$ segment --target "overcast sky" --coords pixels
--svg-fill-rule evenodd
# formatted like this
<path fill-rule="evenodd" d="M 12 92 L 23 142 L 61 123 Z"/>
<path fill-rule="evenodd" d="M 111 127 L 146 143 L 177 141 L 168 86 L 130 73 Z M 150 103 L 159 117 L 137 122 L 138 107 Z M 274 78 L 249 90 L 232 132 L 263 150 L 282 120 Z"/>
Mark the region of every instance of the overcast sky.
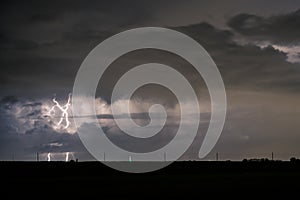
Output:
<path fill-rule="evenodd" d="M 196 40 L 205 48 L 214 60 L 220 71 L 226 88 L 228 104 L 227 116 L 223 132 L 215 148 L 205 159 L 213 159 L 218 151 L 220 159 L 240 160 L 244 158 L 269 157 L 273 151 L 276 159 L 288 159 L 293 156 L 300 157 L 300 122 L 300 108 L 299 104 L 300 90 L 300 0 L 230 0 L 222 2 L 216 0 L 174 1 L 94 1 L 86 1 L 1 1 L 0 24 L 0 64 L 1 68 L 0 81 L 0 160 L 9 160 L 13 158 L 21 160 L 33 160 L 37 151 L 46 159 L 46 154 L 50 152 L 55 160 L 63 160 L 66 152 L 72 152 L 73 156 L 82 160 L 89 160 L 93 159 L 81 143 L 72 120 L 70 128 L 65 130 L 55 128 L 55 120 L 44 116 L 53 104 L 52 99 L 55 94 L 59 102 L 66 102 L 69 93 L 71 92 L 76 74 L 83 60 L 94 47 L 113 34 L 132 28 L 150 26 L 167 27 L 184 33 Z M 173 67 L 185 75 L 195 89 L 200 102 L 204 109 L 203 121 L 196 139 L 190 149 L 183 155 L 182 159 L 196 159 L 210 115 L 209 100 L 207 90 L 202 79 L 186 61 L 172 54 L 156 50 L 144 50 L 140 52 L 131 52 L 115 61 L 102 79 L 97 92 L 96 101 L 99 108 L 98 117 L 108 134 L 116 137 L 120 131 L 114 123 L 110 114 L 99 107 L 109 110 L 111 90 L 120 76 L 134 66 L 149 62 L 163 63 Z M 166 89 L 153 87 L 139 89 L 135 97 L 143 102 L 133 101 L 137 123 L 145 123 L 148 119 L 146 113 L 150 103 L 162 103 L 170 112 L 176 110 L 177 101 Z M 162 144 L 173 134 L 178 124 L 174 121 L 164 129 L 168 137 L 153 143 Z"/>

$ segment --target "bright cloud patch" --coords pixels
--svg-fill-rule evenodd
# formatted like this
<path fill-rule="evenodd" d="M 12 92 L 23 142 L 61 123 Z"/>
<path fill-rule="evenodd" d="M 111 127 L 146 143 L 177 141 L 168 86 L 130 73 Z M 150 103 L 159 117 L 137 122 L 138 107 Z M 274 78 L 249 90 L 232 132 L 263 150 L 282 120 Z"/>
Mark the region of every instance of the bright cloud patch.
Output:
<path fill-rule="evenodd" d="M 273 48 L 282 52 L 286 53 L 287 55 L 287 61 L 291 62 L 292 63 L 300 63 L 300 46 L 288 46 L 276 45 L 272 45 Z"/>

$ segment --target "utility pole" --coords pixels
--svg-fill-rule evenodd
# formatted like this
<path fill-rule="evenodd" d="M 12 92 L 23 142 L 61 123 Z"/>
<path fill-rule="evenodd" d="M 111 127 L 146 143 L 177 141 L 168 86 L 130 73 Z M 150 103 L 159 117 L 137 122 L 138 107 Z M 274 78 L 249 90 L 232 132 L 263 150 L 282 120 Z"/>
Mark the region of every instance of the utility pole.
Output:
<path fill-rule="evenodd" d="M 36 155 L 37 157 L 36 158 L 38 163 L 39 161 L 39 153 L 38 151 Z"/>
<path fill-rule="evenodd" d="M 216 161 L 220 160 L 219 159 L 219 156 L 217 151 L 216 156 Z"/>
<path fill-rule="evenodd" d="M 104 151 L 103 158 L 103 160 L 106 161 L 106 156 Z"/>

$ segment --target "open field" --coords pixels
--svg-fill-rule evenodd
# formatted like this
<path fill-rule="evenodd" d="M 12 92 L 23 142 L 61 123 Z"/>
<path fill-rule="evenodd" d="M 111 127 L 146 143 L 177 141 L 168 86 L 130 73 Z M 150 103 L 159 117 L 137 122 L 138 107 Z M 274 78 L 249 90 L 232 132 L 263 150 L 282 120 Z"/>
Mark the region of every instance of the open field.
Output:
<path fill-rule="evenodd" d="M 196 195 L 196 196 L 221 194 L 234 195 L 238 193 L 243 193 L 244 195 L 275 194 L 291 195 L 299 190 L 300 170 L 300 163 L 272 161 L 264 162 L 202 162 L 190 161 L 188 162 L 176 162 L 163 169 L 154 172 L 142 174 L 134 174 L 121 172 L 111 169 L 100 163 L 96 162 L 0 162 L 1 176 L 1 181 L 4 185 L 3 193 L 13 194 L 9 189 L 23 193 L 31 196 L 40 193 L 46 195 L 67 195 L 78 197 L 84 197 L 94 195 L 113 198 L 128 199 L 139 197 L 143 198 L 156 197 L 163 194 L 172 197 L 176 197 L 184 195 Z"/>

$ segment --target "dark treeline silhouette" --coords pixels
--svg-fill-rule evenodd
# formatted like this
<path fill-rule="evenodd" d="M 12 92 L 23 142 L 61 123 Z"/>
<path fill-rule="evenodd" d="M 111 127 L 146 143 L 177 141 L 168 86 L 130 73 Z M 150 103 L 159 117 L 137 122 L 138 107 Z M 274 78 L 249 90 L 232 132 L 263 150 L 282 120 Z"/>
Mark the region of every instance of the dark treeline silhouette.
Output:
<path fill-rule="evenodd" d="M 243 162 L 270 162 L 268 161 L 277 162 L 283 162 L 285 161 L 279 160 L 271 160 L 267 158 L 256 158 L 246 159 L 246 158 L 241 161 Z M 295 157 L 291 157 L 289 161 L 292 162 L 300 162 L 300 159 L 299 159 Z"/>
<path fill-rule="evenodd" d="M 290 162 L 300 162 L 300 159 L 293 157 L 291 157 L 290 160 Z"/>

